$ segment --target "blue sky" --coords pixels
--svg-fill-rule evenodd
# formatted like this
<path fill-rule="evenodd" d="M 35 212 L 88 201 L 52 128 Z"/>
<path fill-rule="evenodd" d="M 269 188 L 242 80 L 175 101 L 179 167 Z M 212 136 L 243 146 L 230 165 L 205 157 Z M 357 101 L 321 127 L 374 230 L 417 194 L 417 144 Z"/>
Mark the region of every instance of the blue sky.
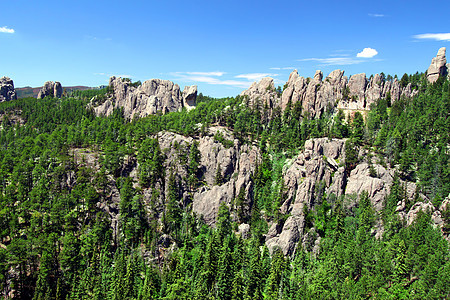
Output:
<path fill-rule="evenodd" d="M 263 76 L 272 76 L 281 86 L 295 67 L 301 76 L 312 77 L 318 68 L 326 75 L 335 69 L 344 69 L 347 76 L 363 72 L 369 75 L 381 72 L 392 75 L 425 71 L 440 47 L 450 47 L 450 1 L 301 1 L 213 1 L 83 1 L 28 1 L 16 0 L 2 3 L 0 11 L 0 76 L 10 76 L 17 86 L 40 86 L 47 80 L 60 81 L 63 86 L 78 85 L 97 86 L 107 83 L 110 75 L 122 75 L 141 81 L 153 78 L 170 79 L 181 86 L 197 84 L 201 93 L 217 97 L 234 96 Z"/>

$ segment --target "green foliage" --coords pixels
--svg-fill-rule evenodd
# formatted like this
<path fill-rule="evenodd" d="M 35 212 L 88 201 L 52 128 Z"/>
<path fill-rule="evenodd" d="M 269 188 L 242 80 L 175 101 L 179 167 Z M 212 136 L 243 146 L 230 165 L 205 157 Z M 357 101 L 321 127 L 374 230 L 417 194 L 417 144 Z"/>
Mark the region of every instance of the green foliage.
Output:
<path fill-rule="evenodd" d="M 225 139 L 222 132 L 220 131 L 214 135 L 214 140 L 218 141 L 219 142 L 226 148 L 228 148 L 233 147 L 234 143 L 233 141 Z"/>
<path fill-rule="evenodd" d="M 0 297 L 13 287 L 16 298 L 33 299 L 149 299 L 218 298 L 222 299 L 385 298 L 449 299 L 450 269 L 449 245 L 438 229 L 432 227 L 429 212 L 420 212 L 409 227 L 396 215 L 397 202 L 404 203 L 407 211 L 418 200 L 408 198 L 403 180 L 417 181 L 417 193 L 424 193 L 438 208 L 450 191 L 449 162 L 448 158 L 450 90 L 448 81 L 442 79 L 433 85 L 423 84 L 423 74 L 402 76 L 401 85 L 410 84 L 419 94 L 413 99 L 390 102 L 389 96 L 376 102 L 367 116 L 367 125 L 358 113 L 350 125 L 346 124 L 343 112 L 339 110 L 333 117 L 331 108 L 319 119 L 310 119 L 302 110 L 301 102 L 288 103 L 285 110 L 269 108 L 261 104 L 249 108 L 242 97 L 218 99 L 199 95 L 196 109 L 126 121 L 120 109 L 108 117 L 97 117 L 86 107 L 92 97 L 103 102 L 111 91 L 107 88 L 73 93 L 73 98 L 35 100 L 27 98 L 0 104 L 0 115 L 4 116 L 0 132 Z M 348 138 L 345 145 L 345 170 L 347 176 L 359 161 L 359 147 L 371 149 L 398 170 L 380 216 L 375 211 L 367 194 L 337 197 L 325 194 L 325 185 L 318 183 L 310 209 L 303 205 L 304 231 L 311 239 L 303 250 L 301 240 L 292 257 L 284 256 L 280 248 L 271 249 L 271 256 L 264 243 L 269 221 L 280 229 L 290 214 L 280 210 L 288 195 L 283 178 L 284 171 L 308 138 L 325 137 Z M 203 181 L 197 140 L 213 124 L 227 127 L 241 143 L 259 145 L 261 156 L 249 186 L 241 187 L 230 206 L 220 205 L 216 228 L 208 227 L 192 213 L 192 200 Z M 193 137 L 191 145 L 173 145 L 183 175 L 165 169 L 166 156 L 156 137 L 160 131 L 170 131 Z M 245 240 L 235 233 L 240 222 L 251 226 L 251 238 Z M 448 207 L 441 212 L 444 223 L 443 232 L 449 233 L 450 215 Z M 231 148 L 235 143 L 218 134 L 213 139 Z M 215 184 L 221 184 L 226 180 L 218 163 Z M 130 171 L 138 165 L 137 182 L 133 182 Z M 374 238 L 381 223 L 384 229 L 383 238 Z M 23 118 L 23 123 L 13 123 L 15 117 Z M 313 254 L 306 251 L 319 250 Z"/>

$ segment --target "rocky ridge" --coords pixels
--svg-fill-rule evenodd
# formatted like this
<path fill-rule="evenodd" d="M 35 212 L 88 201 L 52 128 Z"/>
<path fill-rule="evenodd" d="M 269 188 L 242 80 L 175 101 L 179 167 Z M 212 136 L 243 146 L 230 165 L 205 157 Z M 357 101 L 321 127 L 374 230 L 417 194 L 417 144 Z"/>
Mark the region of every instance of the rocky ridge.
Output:
<path fill-rule="evenodd" d="M 321 199 L 324 194 L 340 196 L 345 195 L 345 205 L 349 208 L 356 206 L 358 202 L 358 197 L 363 191 L 367 193 L 376 212 L 380 213 L 383 208 L 385 198 L 389 195 L 394 176 L 396 170 L 367 160 L 368 154 L 367 150 L 360 150 L 360 163 L 348 174 L 344 171 L 345 154 L 344 150 L 345 140 L 341 139 L 316 138 L 306 141 L 304 150 L 293 160 L 283 174 L 283 178 L 286 190 L 285 200 L 280 209 L 282 214 L 290 214 L 283 224 L 277 223 L 272 223 L 266 237 L 266 244 L 270 250 L 279 246 L 285 255 L 292 255 L 295 251 L 297 244 L 301 243 L 305 249 L 316 251 L 320 238 L 317 234 L 315 228 L 308 228 L 305 219 L 305 212 L 321 204 Z M 443 224 L 442 213 L 445 208 L 450 202 L 450 198 L 446 199 L 439 208 L 435 208 L 429 199 L 420 194 L 419 197 L 420 201 L 408 209 L 404 203 L 398 202 L 396 211 L 399 217 L 409 225 L 413 222 L 420 210 L 431 212 L 433 221 L 436 227 L 442 228 Z M 414 182 L 400 181 L 405 188 L 408 199 L 413 199 L 416 191 L 416 186 Z M 376 229 L 373 233 L 376 237 L 381 238 L 383 231 L 383 223 L 378 219 Z M 370 173 L 370 163 L 375 171 L 375 175 Z"/>
<path fill-rule="evenodd" d="M 195 106 L 195 102 L 197 95 L 197 86 L 186 87 L 182 93 L 180 87 L 169 80 L 153 79 L 145 81 L 140 86 L 135 86 L 128 80 L 113 76 L 110 78 L 109 87 L 113 92 L 108 99 L 98 106 L 92 107 L 97 115 L 103 115 L 107 116 L 113 113 L 113 109 L 121 107 L 124 109 L 124 115 L 126 119 L 131 119 L 135 117 L 143 117 L 154 114 L 159 112 L 164 113 L 178 111 L 185 107 L 188 109 Z"/>
<path fill-rule="evenodd" d="M 63 93 L 63 89 L 61 83 L 59 82 L 58 82 L 49 81 L 45 82 L 42 88 L 39 92 L 37 98 L 38 99 L 42 99 L 48 96 L 57 98 L 61 98 Z"/>
<path fill-rule="evenodd" d="M 250 88 L 242 92 L 240 96 L 245 96 L 249 105 L 254 106 L 264 106 L 270 109 L 280 106 L 283 111 L 289 103 L 293 104 L 300 102 L 305 113 L 314 118 L 318 118 L 329 109 L 342 109 L 347 115 L 353 111 L 368 111 L 372 103 L 381 98 L 389 98 L 392 103 L 403 97 L 408 98 L 414 97 L 418 92 L 412 88 L 410 83 L 403 88 L 398 79 L 386 80 L 383 74 L 376 74 L 368 79 L 365 73 L 355 74 L 347 78 L 342 70 L 333 70 L 324 80 L 322 71 L 317 71 L 312 78 L 300 77 L 296 69 L 290 75 L 281 96 L 276 93 L 273 79 L 269 77 L 264 78 L 252 84 Z M 427 72 L 427 78 L 430 83 L 435 82 L 439 77 L 449 74 L 449 65 L 446 60 L 446 47 L 439 49 L 437 56 L 433 58 Z"/>
<path fill-rule="evenodd" d="M 8 101 L 17 99 L 17 96 L 15 91 L 14 86 L 13 80 L 8 77 L 4 77 L 0 78 L 0 102 Z"/>
<path fill-rule="evenodd" d="M 352 75 L 349 80 L 342 70 L 334 70 L 324 80 L 322 71 L 316 71 L 313 78 L 300 77 L 296 69 L 290 75 L 281 97 L 276 93 L 273 80 L 272 78 L 267 77 L 258 82 L 253 83 L 249 89 L 242 92 L 240 96 L 247 96 L 249 105 L 253 106 L 257 103 L 265 104 L 269 108 L 274 108 L 279 106 L 283 111 L 289 102 L 293 105 L 297 102 L 301 103 L 304 112 L 311 117 L 316 118 L 320 117 L 325 112 L 336 107 L 345 111 L 369 110 L 372 103 L 381 98 L 385 98 L 390 97 L 392 102 L 399 100 L 402 97 L 410 98 L 416 95 L 417 91 L 412 89 L 410 84 L 403 88 L 401 87 L 400 83 L 396 78 L 392 81 L 387 81 L 382 74 L 376 74 L 368 80 L 365 73 Z"/>

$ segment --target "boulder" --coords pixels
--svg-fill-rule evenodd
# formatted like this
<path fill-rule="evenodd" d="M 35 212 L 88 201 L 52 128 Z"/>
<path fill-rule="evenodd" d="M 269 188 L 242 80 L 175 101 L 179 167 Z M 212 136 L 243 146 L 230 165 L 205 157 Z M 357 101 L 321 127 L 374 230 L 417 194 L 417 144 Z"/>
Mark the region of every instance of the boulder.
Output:
<path fill-rule="evenodd" d="M 17 95 L 15 91 L 14 86 L 13 80 L 12 80 L 8 77 L 3 77 L 1 78 L 0 79 L 0 102 L 9 101 L 17 99 Z"/>

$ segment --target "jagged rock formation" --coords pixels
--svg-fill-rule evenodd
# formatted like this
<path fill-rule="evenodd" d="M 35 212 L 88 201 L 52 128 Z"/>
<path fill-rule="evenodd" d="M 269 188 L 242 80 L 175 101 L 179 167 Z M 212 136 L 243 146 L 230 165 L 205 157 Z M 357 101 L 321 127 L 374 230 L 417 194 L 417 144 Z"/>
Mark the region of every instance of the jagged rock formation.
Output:
<path fill-rule="evenodd" d="M 377 74 L 368 80 L 364 73 L 352 75 L 349 80 L 341 70 L 333 70 L 323 81 L 323 72 L 317 71 L 312 79 L 299 76 L 296 69 L 290 75 L 280 98 L 276 92 L 272 78 L 264 78 L 259 82 L 253 83 L 251 87 L 240 94 L 245 95 L 249 97 L 248 104 L 253 106 L 257 103 L 265 105 L 269 108 L 273 108 L 279 105 L 283 111 L 289 102 L 293 105 L 297 102 L 301 103 L 304 112 L 311 117 L 316 118 L 320 117 L 323 113 L 334 108 L 341 109 L 345 111 L 366 110 L 370 110 L 370 105 L 380 98 L 390 97 L 392 102 L 399 100 L 402 97 L 414 97 L 417 93 L 416 89 L 412 91 L 410 83 L 404 88 L 401 87 L 400 83 L 396 78 L 392 81 L 386 81 L 383 75 Z"/>
<path fill-rule="evenodd" d="M 13 79 L 12 81 L 9 77 L 3 77 L 1 78 L 0 79 L 0 102 L 8 101 L 17 99 L 17 96 L 14 87 Z"/>
<path fill-rule="evenodd" d="M 39 92 L 37 98 L 38 99 L 42 99 L 48 96 L 57 98 L 61 98 L 63 93 L 63 89 L 61 83 L 59 82 L 47 81 Z"/>
<path fill-rule="evenodd" d="M 277 102 L 278 96 L 274 84 L 274 80 L 269 77 L 265 77 L 258 82 L 254 82 L 250 87 L 250 88 L 242 92 L 241 96 L 248 96 L 248 105 L 255 107 L 260 107 L 262 108 L 266 106 L 272 110 Z"/>
<path fill-rule="evenodd" d="M 357 205 L 358 197 L 363 191 L 367 192 L 375 211 L 380 212 L 383 208 L 385 198 L 389 195 L 394 176 L 395 169 L 371 162 L 376 175 L 370 173 L 370 167 L 366 151 L 361 150 L 360 157 L 361 161 L 348 175 L 344 169 L 345 155 L 344 148 L 345 140 L 339 139 L 318 138 L 306 141 L 305 148 L 291 163 L 283 174 L 283 178 L 286 190 L 286 199 L 280 209 L 282 214 L 290 214 L 284 224 L 272 223 L 266 237 L 266 244 L 270 250 L 278 245 L 285 255 L 291 255 L 295 252 L 296 246 L 300 242 L 305 246 L 310 245 L 312 250 L 318 242 L 318 237 L 311 240 L 316 234 L 313 228 L 307 228 L 305 221 L 305 211 L 314 209 L 320 202 L 323 194 L 340 196 L 346 195 L 346 206 L 351 207 Z M 433 220 L 438 227 L 443 225 L 441 214 L 442 206 L 438 211 L 423 194 L 418 196 L 423 200 L 407 211 L 404 203 L 399 203 L 397 209 L 398 215 L 410 225 L 420 209 L 424 210 L 429 209 L 433 214 Z M 405 186 L 407 197 L 413 200 L 416 189 L 415 183 L 401 181 L 402 186 Z M 381 237 L 383 232 L 383 225 L 379 220 L 375 236 Z"/>
<path fill-rule="evenodd" d="M 427 78 L 430 83 L 433 83 L 437 81 L 440 76 L 444 76 L 448 74 L 449 69 L 447 65 L 446 64 L 446 49 L 447 48 L 443 47 L 438 50 L 437 56 L 433 58 L 432 59 L 431 63 L 427 71 Z"/>
<path fill-rule="evenodd" d="M 189 108 L 195 106 L 195 102 L 197 94 L 197 86 L 185 87 L 182 94 L 179 86 L 168 80 L 154 79 L 145 81 L 139 86 L 133 86 L 131 82 L 118 77 L 110 77 L 109 86 L 113 92 L 109 99 L 100 105 L 94 108 L 95 114 L 108 116 L 112 113 L 114 108 L 122 107 L 124 110 L 124 115 L 126 119 L 131 119 L 135 117 L 143 117 L 154 114 L 159 112 L 164 113 L 178 111 L 185 107 Z"/>
<path fill-rule="evenodd" d="M 183 101 L 183 105 L 185 108 L 189 110 L 195 108 L 195 103 L 197 96 L 197 86 L 195 85 L 191 86 L 185 86 L 185 87 L 182 94 Z"/>
<path fill-rule="evenodd" d="M 171 170 L 175 174 L 181 178 L 187 178 L 187 171 L 183 165 L 179 163 L 181 157 L 190 147 L 194 142 L 198 142 L 198 149 L 201 157 L 199 169 L 205 185 L 195 192 L 192 197 L 187 191 L 188 187 L 180 187 L 183 192 L 183 202 L 188 202 L 192 201 L 192 206 L 193 210 L 198 216 L 202 216 L 208 225 L 215 225 L 219 206 L 223 201 L 229 206 L 240 192 L 244 193 L 246 200 L 251 201 L 251 192 L 253 188 L 251 177 L 260 158 L 260 154 L 259 149 L 255 146 L 244 145 L 240 144 L 238 140 L 233 137 L 232 133 L 225 128 L 221 127 L 210 127 L 208 135 L 203 136 L 196 140 L 192 138 L 169 132 L 165 132 L 158 134 L 158 139 L 161 148 L 166 154 L 166 159 L 165 170 Z M 228 148 L 221 143 L 214 139 L 214 135 L 220 132 L 226 140 L 233 141 L 233 146 Z M 215 183 L 216 175 L 219 168 L 224 182 L 220 184 Z M 162 188 L 168 193 L 168 177 L 170 172 L 166 172 L 166 187 Z M 150 200 L 152 191 L 148 190 L 145 198 Z M 245 206 L 249 207 L 249 202 Z"/>

